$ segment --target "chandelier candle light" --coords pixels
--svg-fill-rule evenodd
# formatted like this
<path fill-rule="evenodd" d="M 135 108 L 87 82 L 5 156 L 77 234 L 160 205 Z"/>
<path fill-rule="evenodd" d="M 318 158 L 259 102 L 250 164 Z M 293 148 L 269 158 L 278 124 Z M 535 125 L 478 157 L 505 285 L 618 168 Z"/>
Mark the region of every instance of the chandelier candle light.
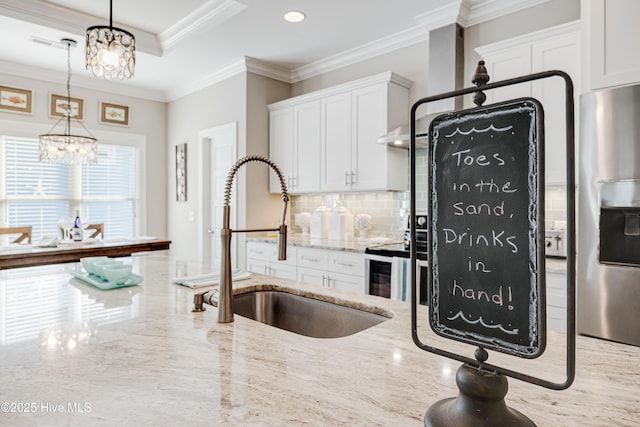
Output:
<path fill-rule="evenodd" d="M 108 80 L 115 79 L 129 79 L 134 75 L 135 63 L 135 38 L 130 32 L 112 26 L 112 0 L 110 0 L 110 14 L 109 26 L 93 26 L 86 29 L 86 46 L 85 50 L 86 60 L 86 69 L 91 70 L 94 76 Z"/>
<path fill-rule="evenodd" d="M 72 109 L 70 91 L 71 68 L 70 61 L 70 49 L 77 44 L 74 40 L 63 38 L 60 43 L 67 45 L 67 67 L 68 71 L 67 80 L 67 96 L 66 111 L 62 117 L 55 123 L 48 133 L 39 136 L 39 158 L 41 162 L 76 163 L 96 163 L 97 159 L 97 141 L 78 119 L 74 117 L 75 121 L 91 136 L 70 135 Z M 64 133 L 51 133 L 62 120 L 65 120 L 65 124 Z"/>

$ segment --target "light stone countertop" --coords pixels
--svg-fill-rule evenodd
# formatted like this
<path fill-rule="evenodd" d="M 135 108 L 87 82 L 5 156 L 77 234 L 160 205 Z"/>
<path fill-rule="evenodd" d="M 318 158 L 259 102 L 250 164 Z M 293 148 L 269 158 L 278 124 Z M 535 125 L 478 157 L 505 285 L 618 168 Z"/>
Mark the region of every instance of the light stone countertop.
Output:
<path fill-rule="evenodd" d="M 328 249 L 333 250 L 364 253 L 366 248 L 378 246 L 386 244 L 402 243 L 402 239 L 382 238 L 378 239 L 360 240 L 356 238 L 349 240 L 333 240 L 312 238 L 298 234 L 289 234 L 287 237 L 287 245 L 320 249 Z M 247 238 L 247 241 L 263 242 L 277 244 L 277 237 L 265 235 L 253 235 Z"/>
<path fill-rule="evenodd" d="M 364 253 L 366 248 L 393 243 L 402 243 L 402 241 L 391 239 L 385 243 L 378 240 L 361 241 L 357 239 L 349 241 L 339 241 L 323 239 L 312 239 L 307 236 L 303 236 L 299 234 L 291 234 L 287 236 L 287 243 L 294 246 L 321 249 L 326 249 L 343 251 Z M 566 258 L 546 257 L 546 269 L 547 273 L 564 274 L 567 272 Z M 250 237 L 247 237 L 247 241 L 261 242 L 273 244 L 277 244 L 277 237 L 254 235 Z"/>
<path fill-rule="evenodd" d="M 145 280 L 140 286 L 101 292 L 70 277 L 69 271 L 80 264 L 57 265 L 0 271 L 0 316 L 1 425 L 22 426 L 52 425 L 85 426 L 298 426 L 422 426 L 425 410 L 438 400 L 457 396 L 454 373 L 461 363 L 420 350 L 411 339 L 410 304 L 261 276 L 235 283 L 238 291 L 274 285 L 320 295 L 325 299 L 341 299 L 352 305 L 393 312 L 393 318 L 359 333 L 338 339 L 312 339 L 237 316 L 232 324 L 217 324 L 217 309 L 208 306 L 205 312 L 192 313 L 194 291 L 170 283 L 177 274 L 194 275 L 211 272 L 210 267 L 156 253 L 125 258 Z M 578 336 L 576 381 L 567 391 L 553 391 L 510 378 L 506 403 L 541 426 L 637 426 L 640 421 L 640 348 Z M 488 361 L 556 381 L 564 380 L 564 335 L 550 333 L 546 351 L 539 359 L 531 360 L 491 353 Z M 425 326 L 418 326 L 421 339 L 471 357 L 474 347 L 434 337 Z M 418 325 L 426 325 L 426 313 L 420 306 Z M 85 340 L 79 333 L 96 334 Z"/>

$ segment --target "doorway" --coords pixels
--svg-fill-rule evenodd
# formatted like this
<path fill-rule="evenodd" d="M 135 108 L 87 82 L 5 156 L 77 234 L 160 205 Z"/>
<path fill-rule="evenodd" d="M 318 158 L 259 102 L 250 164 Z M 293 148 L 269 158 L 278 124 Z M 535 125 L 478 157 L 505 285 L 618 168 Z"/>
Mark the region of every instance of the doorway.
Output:
<path fill-rule="evenodd" d="M 199 182 L 202 183 L 200 197 L 198 233 L 199 256 L 204 263 L 219 266 L 221 261 L 221 248 L 220 231 L 222 227 L 222 215 L 224 200 L 225 181 L 228 173 L 235 162 L 237 149 L 237 122 L 232 122 L 227 124 L 199 131 L 199 143 L 200 173 Z M 232 191 L 230 225 L 233 229 L 236 223 L 235 193 Z M 231 253 L 231 259 L 236 261 L 236 245 L 232 240 Z"/>

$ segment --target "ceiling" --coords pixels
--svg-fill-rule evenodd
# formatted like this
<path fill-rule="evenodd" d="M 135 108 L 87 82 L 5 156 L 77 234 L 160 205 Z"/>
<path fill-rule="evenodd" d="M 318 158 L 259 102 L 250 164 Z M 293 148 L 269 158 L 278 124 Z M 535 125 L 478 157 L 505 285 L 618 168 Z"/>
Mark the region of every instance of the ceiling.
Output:
<path fill-rule="evenodd" d="M 109 25 L 109 0 L 0 0 L 0 39 L 5 40 L 0 48 L 0 72 L 47 80 L 64 82 L 67 65 L 65 47 L 59 43 L 61 38 L 71 38 L 78 42 L 71 55 L 73 75 L 71 84 L 156 100 L 169 101 L 192 92 L 243 70 L 249 69 L 291 83 L 395 49 L 428 39 L 428 30 L 457 21 L 466 26 L 548 0 L 221 0 L 182 0 L 178 1 L 138 0 L 113 0 L 113 25 L 129 31 L 136 37 L 136 74 L 131 80 L 106 82 L 94 78 L 84 66 L 84 46 L 85 28 L 94 25 Z M 286 23 L 282 16 L 288 10 L 299 10 L 307 15 L 302 23 Z"/>

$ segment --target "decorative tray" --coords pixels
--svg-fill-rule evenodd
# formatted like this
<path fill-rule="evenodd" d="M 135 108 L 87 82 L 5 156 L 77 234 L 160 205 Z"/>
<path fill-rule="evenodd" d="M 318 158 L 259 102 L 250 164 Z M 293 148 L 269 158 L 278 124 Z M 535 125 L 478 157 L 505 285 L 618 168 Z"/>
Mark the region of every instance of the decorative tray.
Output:
<path fill-rule="evenodd" d="M 127 278 L 118 280 L 110 281 L 100 276 L 94 275 L 81 270 L 73 270 L 69 273 L 76 278 L 84 282 L 103 290 L 107 290 L 120 288 L 138 285 L 143 281 L 143 277 L 132 273 Z"/>

